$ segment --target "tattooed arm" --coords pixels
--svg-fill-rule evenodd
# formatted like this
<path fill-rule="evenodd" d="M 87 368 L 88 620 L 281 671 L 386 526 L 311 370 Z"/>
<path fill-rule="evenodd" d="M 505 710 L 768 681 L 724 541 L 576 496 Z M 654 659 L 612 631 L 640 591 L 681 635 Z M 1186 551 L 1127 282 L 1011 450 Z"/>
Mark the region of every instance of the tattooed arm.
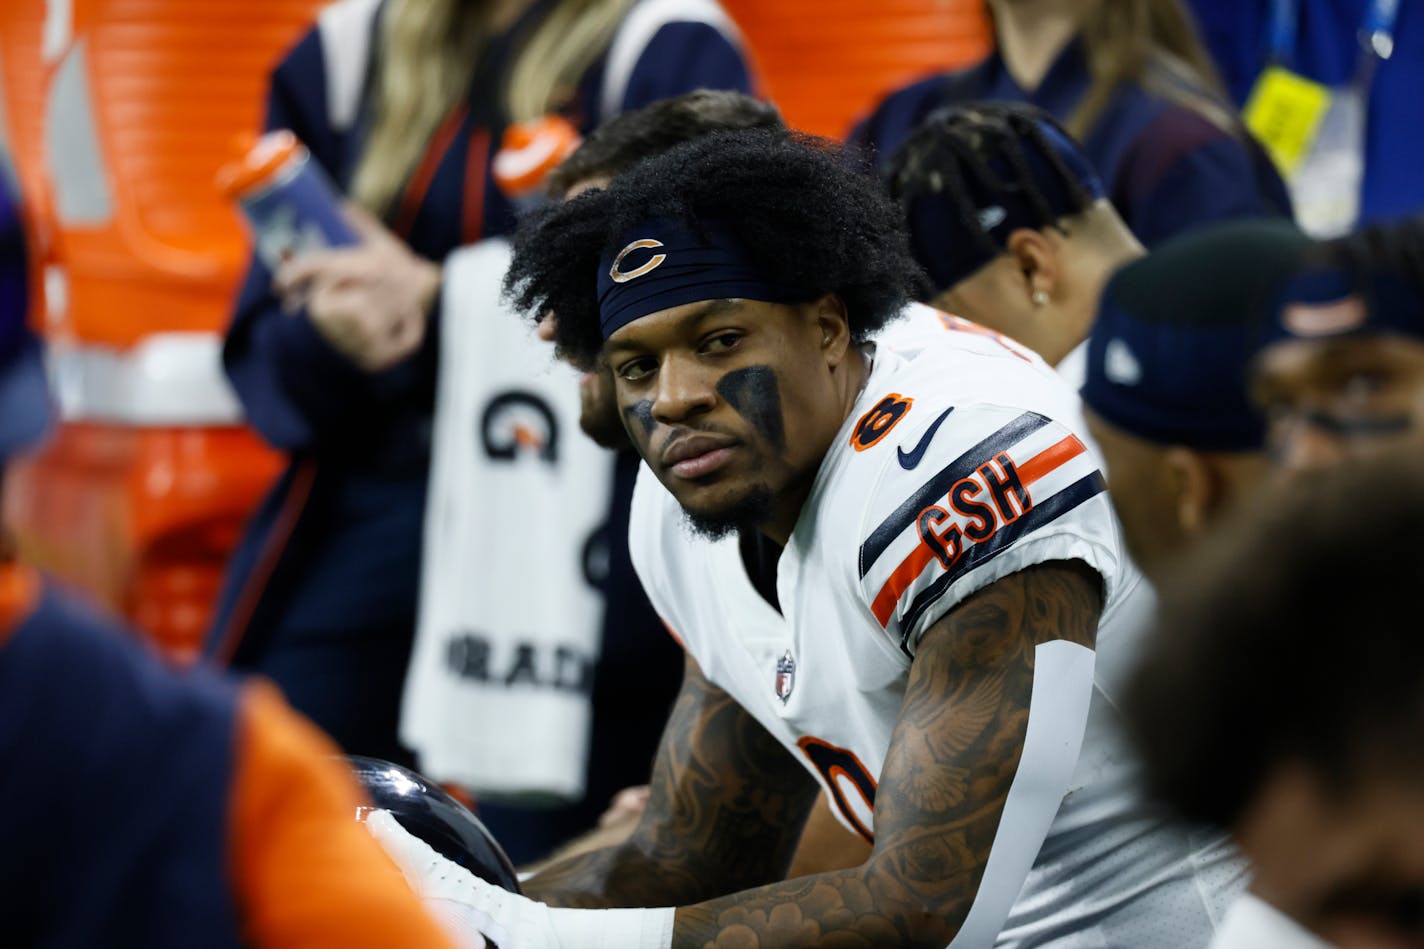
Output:
<path fill-rule="evenodd" d="M 876 795 L 876 842 L 868 861 L 860 867 L 770 885 L 676 910 L 673 946 L 723 947 L 857 946 L 946 946 L 960 929 L 977 895 L 1022 752 L 1033 691 L 1035 647 L 1061 639 L 1092 648 L 1101 607 L 1099 575 L 1078 561 L 1042 563 L 998 580 L 964 601 L 927 631 L 920 643 Z"/>
<path fill-rule="evenodd" d="M 703 676 L 696 662 L 688 656 L 682 688 L 671 712 L 653 770 L 650 798 L 635 830 L 623 844 L 572 857 L 549 866 L 524 883 L 525 894 L 555 906 L 602 907 L 686 905 L 783 879 L 818 788 L 804 768 L 733 699 Z"/>

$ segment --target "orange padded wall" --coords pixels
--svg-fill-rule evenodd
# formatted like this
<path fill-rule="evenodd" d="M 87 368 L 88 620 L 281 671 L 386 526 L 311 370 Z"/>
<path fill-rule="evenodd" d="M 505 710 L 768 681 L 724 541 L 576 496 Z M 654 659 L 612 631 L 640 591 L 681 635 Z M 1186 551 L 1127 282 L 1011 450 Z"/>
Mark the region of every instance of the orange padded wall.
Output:
<path fill-rule="evenodd" d="M 768 97 L 777 102 L 791 125 L 816 134 L 839 137 L 885 93 L 923 74 L 970 64 L 986 54 L 992 43 L 988 19 L 981 0 L 721 0 L 748 38 Z"/>
<path fill-rule="evenodd" d="M 83 46 L 85 84 L 113 215 L 103 222 L 57 223 L 54 253 L 65 268 L 68 286 L 68 329 L 79 340 L 123 347 L 150 333 L 165 330 L 222 330 L 245 263 L 247 240 L 237 216 L 212 185 L 214 172 L 233 155 L 235 134 L 258 129 L 268 70 L 321 6 L 320 0 L 73 0 L 72 46 Z M 65 6 L 38 0 L 6 0 L 0 7 L 0 50 L 9 115 L 27 198 L 36 201 L 34 180 L 44 172 L 35 152 L 43 147 L 44 97 L 36 95 L 37 80 L 47 83 L 55 68 L 37 69 L 46 8 Z"/>

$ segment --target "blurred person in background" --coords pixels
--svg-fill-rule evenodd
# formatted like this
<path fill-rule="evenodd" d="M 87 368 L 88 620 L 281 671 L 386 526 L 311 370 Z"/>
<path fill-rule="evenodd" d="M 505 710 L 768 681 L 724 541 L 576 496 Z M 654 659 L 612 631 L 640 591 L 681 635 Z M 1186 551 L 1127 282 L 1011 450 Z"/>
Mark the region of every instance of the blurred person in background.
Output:
<path fill-rule="evenodd" d="M 0 884 L 5 945 L 25 947 L 125 945 L 178 949 L 196 946 L 271 949 L 410 946 L 449 949 L 452 945 L 353 815 L 363 799 L 328 739 L 288 707 L 270 684 L 240 684 L 203 669 L 179 672 L 150 652 L 138 637 L 16 559 L 0 523 L 0 841 Z M 0 167 L 0 467 L 39 440 L 53 420 L 38 341 L 28 330 L 24 245 L 16 209 Z"/>
<path fill-rule="evenodd" d="M 1270 160 L 1239 122 L 1198 39 L 1194 22 L 1179 0 L 989 0 L 997 49 L 975 67 L 922 80 L 889 95 L 852 134 L 851 140 L 874 151 L 881 168 L 924 118 L 943 105 L 981 100 L 1030 102 L 1052 115 L 1077 139 L 1104 182 L 1106 195 L 1137 239 L 1150 248 L 1175 234 L 1206 223 L 1234 217 L 1291 214 L 1286 190 Z"/>
<path fill-rule="evenodd" d="M 1129 540 L 1174 598 L 1197 596 L 1199 579 L 1187 593 L 1171 588 L 1176 579 L 1196 576 L 1191 569 L 1169 570 L 1170 563 L 1201 538 L 1250 517 L 1266 492 L 1254 490 L 1274 473 L 1288 486 L 1305 470 L 1366 464 L 1377 454 L 1424 449 L 1424 257 L 1419 220 L 1392 227 L 1375 227 L 1333 241 L 1313 244 L 1298 234 L 1249 234 L 1256 224 L 1228 225 L 1167 245 L 1139 263 L 1138 291 L 1120 295 L 1141 316 L 1197 312 L 1196 346 L 1183 337 L 1186 324 L 1145 337 L 1125 311 L 1103 316 L 1085 399 L 1103 413 L 1089 416 L 1109 460 L 1112 494 Z M 1302 916 L 1301 898 L 1326 898 L 1291 890 L 1305 883 L 1286 863 L 1302 856 L 1280 850 L 1300 809 L 1272 827 L 1271 861 L 1282 861 L 1233 906 L 1213 947 L 1314 947 L 1324 945 L 1289 919 Z M 1259 455 L 1205 450 L 1220 443 L 1210 417 L 1257 421 L 1263 451 Z M 1344 946 L 1420 945 L 1420 931 L 1404 943 L 1376 932 L 1378 921 L 1341 919 L 1321 929 Z M 1327 851 L 1295 864 L 1304 874 L 1348 872 L 1334 862 L 1353 858 L 1330 843 L 1349 843 L 1352 829 L 1342 826 L 1335 838 L 1302 837 L 1304 848 L 1327 844 Z M 1325 914 L 1403 914 L 1390 925 L 1418 926 L 1416 894 L 1395 908 L 1351 906 L 1346 892 L 1346 905 L 1314 907 Z M 1225 666 L 1200 656 L 1189 673 L 1196 685 L 1171 684 L 1216 695 L 1215 677 Z M 1300 582 L 1300 590 L 1317 593 L 1356 588 L 1338 579 L 1328 583 Z M 1181 784 L 1181 772 L 1159 781 L 1179 782 L 1165 793 L 1176 802 L 1196 793 Z M 1137 698 L 1144 710 L 1154 697 L 1165 666 Z M 1139 726 L 1153 740 L 1169 740 L 1161 723 Z M 1163 445 L 1152 440 L 1168 430 L 1167 413 L 1183 416 Z M 1294 550 L 1294 530 L 1270 537 L 1277 546 Z M 1229 688 L 1246 689 L 1260 671 L 1252 667 Z M 1153 370 L 1167 352 L 1176 353 L 1171 373 Z M 1162 608 L 1177 630 L 1176 598 Z M 1155 655 L 1160 662 L 1171 649 L 1163 633 Z M 1242 707 L 1234 706 L 1211 727 L 1223 727 Z M 1260 852 L 1238 831 L 1238 838 L 1254 858 Z M 1244 620 L 1229 635 L 1252 628 L 1253 620 Z M 1185 424 L 1188 415 L 1201 413 L 1194 430 Z M 1174 387 L 1159 389 L 1149 382 L 1154 377 Z M 1234 317 L 1257 325 L 1228 326 Z M 1254 695 L 1251 704 L 1276 701 Z M 1281 890 L 1280 872 L 1291 882 Z M 1204 816 L 1192 805 L 1187 816 Z"/>
<path fill-rule="evenodd" d="M 1332 465 L 1387 450 L 1402 442 L 1420 442 L 1424 431 L 1424 217 L 1389 225 L 1376 225 L 1324 244 L 1313 251 L 1275 315 L 1267 345 L 1253 366 L 1252 395 L 1267 421 L 1267 444 L 1273 463 L 1286 470 Z"/>
<path fill-rule="evenodd" d="M 888 177 L 891 193 L 905 210 L 913 254 L 930 279 L 930 305 L 1010 336 L 1036 352 L 1076 388 L 1082 383 L 1085 343 L 1103 288 L 1112 272 L 1145 252 L 1108 199 L 1089 159 L 1050 115 L 1028 104 L 979 102 L 945 107 L 931 114 L 891 157 Z"/>
<path fill-rule="evenodd" d="M 1372 949 L 1424 946 L 1424 637 L 1420 636 L 1416 595 L 1424 581 L 1418 538 L 1424 533 L 1424 453 L 1415 445 L 1331 468 L 1299 473 L 1286 487 L 1244 509 L 1183 561 L 1163 587 L 1163 609 L 1125 706 L 1153 790 L 1186 818 L 1231 831 L 1254 865 L 1253 899 L 1234 906 L 1212 949 L 1313 949 L 1327 945 Z"/>
<path fill-rule="evenodd" d="M 1265 424 L 1245 391 L 1248 367 L 1264 339 L 1271 309 L 1311 245 L 1306 235 L 1284 220 L 1248 220 L 1216 225 L 1173 240 L 1117 271 L 1107 283 L 1089 341 L 1083 399 L 1089 428 L 1106 461 L 1109 491 L 1134 558 L 1155 583 L 1168 560 L 1260 484 L 1267 471 Z"/>
<path fill-rule="evenodd" d="M 1396 0 L 1274 0 L 1242 3 L 1237 0 L 1189 0 L 1201 25 L 1202 34 L 1234 102 L 1245 107 L 1244 116 L 1278 160 L 1291 185 L 1298 221 L 1321 236 L 1338 236 L 1350 227 L 1424 212 L 1424 123 L 1417 122 L 1419 90 L 1424 87 L 1424 6 Z"/>
<path fill-rule="evenodd" d="M 273 274 L 255 259 L 238 301 L 224 351 L 226 369 L 259 433 L 291 456 L 290 465 L 255 516 L 233 558 L 208 647 L 214 658 L 264 673 L 348 751 L 410 763 L 397 738 L 397 716 L 414 631 L 439 334 L 431 324 L 442 285 L 442 261 L 454 248 L 511 230 L 515 206 L 493 183 L 490 157 L 508 123 L 557 112 L 585 131 L 617 111 L 698 87 L 748 88 L 748 71 L 725 18 L 712 2 L 688 6 L 657 0 L 344 0 L 324 10 L 317 24 L 273 72 L 266 126 L 291 129 L 357 205 L 351 216 L 363 242 L 292 259 Z"/>

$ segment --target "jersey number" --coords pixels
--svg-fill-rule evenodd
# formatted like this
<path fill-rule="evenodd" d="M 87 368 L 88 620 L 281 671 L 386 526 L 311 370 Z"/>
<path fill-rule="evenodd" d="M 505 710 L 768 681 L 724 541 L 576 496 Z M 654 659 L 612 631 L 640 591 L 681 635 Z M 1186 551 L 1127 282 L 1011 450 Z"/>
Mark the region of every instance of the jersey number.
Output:
<path fill-rule="evenodd" d="M 913 399 L 895 393 L 891 393 L 882 399 L 859 419 L 851 435 L 850 444 L 858 453 L 878 444 L 905 415 L 913 403 Z"/>
<path fill-rule="evenodd" d="M 874 832 L 870 829 L 877 785 L 858 757 L 850 751 L 809 736 L 798 739 L 798 745 L 821 776 L 835 807 L 844 821 L 869 843 L 874 841 Z M 862 807 L 855 807 L 847 792 L 857 796 Z"/>

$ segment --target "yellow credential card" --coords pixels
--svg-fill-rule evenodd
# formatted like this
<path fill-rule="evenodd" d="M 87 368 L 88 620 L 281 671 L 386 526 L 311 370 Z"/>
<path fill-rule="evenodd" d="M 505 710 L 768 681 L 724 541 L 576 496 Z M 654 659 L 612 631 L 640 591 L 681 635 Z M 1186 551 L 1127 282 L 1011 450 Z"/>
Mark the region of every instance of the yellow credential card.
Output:
<path fill-rule="evenodd" d="M 1313 144 L 1331 100 L 1330 88 L 1274 64 L 1265 68 L 1260 75 L 1246 104 L 1243 114 L 1246 125 L 1262 142 L 1286 178 L 1292 177 Z"/>

